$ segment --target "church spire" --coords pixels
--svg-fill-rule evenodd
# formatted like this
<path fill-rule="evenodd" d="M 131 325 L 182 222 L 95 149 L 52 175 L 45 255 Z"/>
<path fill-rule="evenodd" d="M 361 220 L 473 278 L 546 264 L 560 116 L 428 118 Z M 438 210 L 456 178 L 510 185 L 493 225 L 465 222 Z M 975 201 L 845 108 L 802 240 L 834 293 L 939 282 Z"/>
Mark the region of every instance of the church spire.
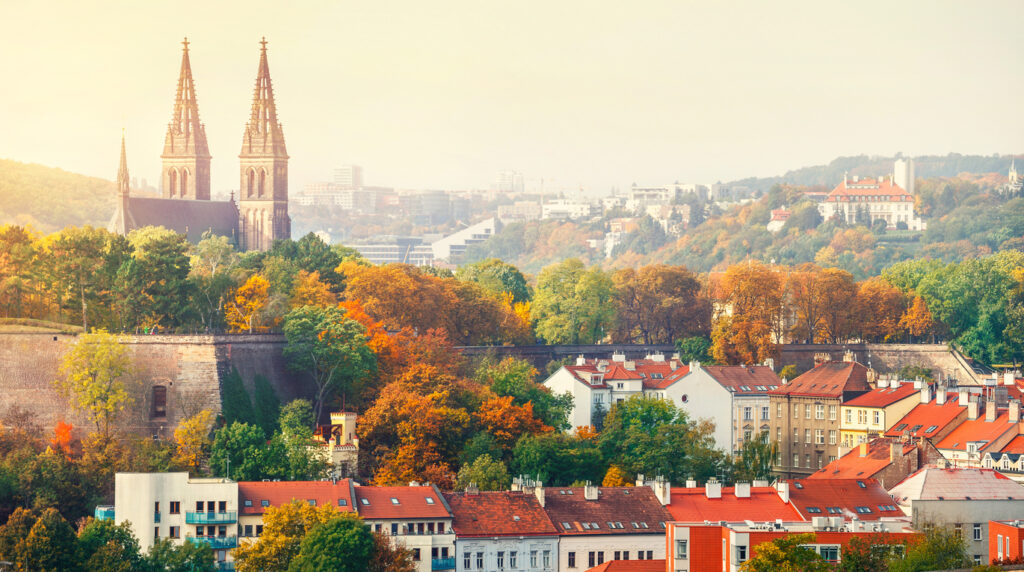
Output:
<path fill-rule="evenodd" d="M 121 147 L 120 164 L 117 175 L 117 184 L 119 195 L 124 196 L 128 196 L 130 191 L 129 184 L 129 174 L 127 164 L 126 155 L 125 134 L 123 129 Z"/>
<path fill-rule="evenodd" d="M 267 42 L 264 37 L 260 42 L 260 55 L 251 111 L 243 142 L 243 154 L 250 153 L 272 153 L 276 155 L 287 155 L 282 128 L 278 121 L 276 107 L 267 56 Z"/>
<path fill-rule="evenodd" d="M 183 52 L 172 117 L 166 133 L 164 149 L 162 154 L 163 168 L 161 183 L 164 197 L 197 200 L 210 200 L 210 155 L 204 126 L 200 121 L 195 86 L 191 69 L 189 53 L 189 42 L 186 37 L 183 42 Z"/>

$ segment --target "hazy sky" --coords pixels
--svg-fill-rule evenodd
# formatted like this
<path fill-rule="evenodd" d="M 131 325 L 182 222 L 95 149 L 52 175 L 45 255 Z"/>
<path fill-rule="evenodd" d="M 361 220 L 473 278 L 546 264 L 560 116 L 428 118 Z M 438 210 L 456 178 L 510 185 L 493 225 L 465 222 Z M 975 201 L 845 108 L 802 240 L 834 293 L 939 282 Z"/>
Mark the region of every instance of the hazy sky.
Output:
<path fill-rule="evenodd" d="M 290 154 L 292 193 L 308 181 L 328 180 L 335 165 L 363 164 L 367 183 L 405 188 L 486 188 L 499 170 L 515 169 L 532 178 L 604 194 L 613 186 L 729 180 L 752 175 L 765 176 L 851 154 L 1013 153 L 1024 150 L 1023 2 L 884 1 L 616 2 L 540 0 L 278 2 L 174 1 L 0 1 L 0 157 L 45 164 L 112 179 L 116 173 L 121 126 L 127 127 L 129 164 L 133 175 L 158 180 L 165 129 L 171 113 L 184 35 L 189 36 L 200 109 L 211 147 L 214 192 L 238 187 L 238 157 L 258 60 L 258 40 L 266 35 L 278 107 Z"/>

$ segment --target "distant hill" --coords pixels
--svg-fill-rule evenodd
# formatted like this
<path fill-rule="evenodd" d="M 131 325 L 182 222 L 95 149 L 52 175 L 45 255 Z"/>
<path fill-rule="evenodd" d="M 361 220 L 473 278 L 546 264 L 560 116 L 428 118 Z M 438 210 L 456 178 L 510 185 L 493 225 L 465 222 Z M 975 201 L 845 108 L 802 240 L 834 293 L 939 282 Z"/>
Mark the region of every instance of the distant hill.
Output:
<path fill-rule="evenodd" d="M 80 226 L 84 225 L 105 226 L 113 213 L 115 197 L 115 184 L 111 181 L 68 172 L 61 169 L 0 159 L 0 223 L 29 224 L 41 232 L 52 232 L 67 226 Z"/>
<path fill-rule="evenodd" d="M 807 186 L 824 186 L 832 188 L 843 179 L 844 174 L 863 176 L 873 176 L 884 175 L 892 172 L 894 161 L 902 156 L 876 156 L 861 155 L 848 157 L 838 157 L 826 165 L 811 166 L 789 171 L 782 176 L 757 178 L 752 177 L 731 182 L 727 185 L 740 185 L 766 191 L 776 184 L 787 184 Z M 913 157 L 916 178 L 955 177 L 963 173 L 976 174 L 998 173 L 1006 175 L 1013 155 L 991 156 L 951 154 L 942 156 L 937 155 Z"/>

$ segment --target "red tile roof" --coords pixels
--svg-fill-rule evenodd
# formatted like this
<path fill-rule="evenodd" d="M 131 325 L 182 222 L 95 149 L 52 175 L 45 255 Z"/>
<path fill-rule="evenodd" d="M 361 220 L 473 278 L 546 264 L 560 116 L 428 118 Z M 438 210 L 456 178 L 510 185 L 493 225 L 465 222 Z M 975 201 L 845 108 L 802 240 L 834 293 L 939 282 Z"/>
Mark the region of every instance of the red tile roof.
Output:
<path fill-rule="evenodd" d="M 885 433 L 885 437 L 899 437 L 906 431 L 910 431 L 910 437 L 923 437 L 930 438 L 940 432 L 960 415 L 967 410 L 967 407 L 958 405 L 958 393 L 948 391 L 944 405 L 938 405 L 936 398 L 926 404 L 918 404 L 911 411 L 895 424 Z"/>
<path fill-rule="evenodd" d="M 893 443 L 899 447 L 900 455 L 905 456 L 916 449 L 917 445 L 914 441 L 905 444 L 892 439 L 878 438 L 867 443 L 856 446 L 846 454 L 807 477 L 809 479 L 829 479 L 833 478 L 848 479 L 865 479 L 870 478 L 890 465 L 891 461 L 891 447 Z M 862 456 L 861 447 L 867 445 L 866 454 Z"/>
<path fill-rule="evenodd" d="M 451 516 L 445 501 L 438 490 L 433 485 L 423 485 L 419 486 L 393 486 L 387 487 L 355 486 L 355 493 L 359 514 L 367 519 L 385 519 L 450 518 Z"/>
<path fill-rule="evenodd" d="M 607 360 L 586 360 L 586 365 L 569 365 L 564 367 L 578 380 L 594 388 L 608 388 L 608 382 L 619 381 L 631 381 L 642 380 L 642 384 L 645 389 L 663 389 L 676 381 L 688 372 L 688 366 L 681 364 L 675 360 L 660 361 L 645 359 L 641 360 L 629 360 L 622 362 Z M 596 376 L 600 376 L 601 381 L 591 381 Z M 632 369 L 626 367 L 627 362 Z"/>
<path fill-rule="evenodd" d="M 936 445 L 937 449 L 958 450 L 966 450 L 968 442 L 979 442 L 978 451 L 983 451 L 997 439 L 1010 431 L 1018 432 L 1018 424 L 1009 422 L 1008 412 L 1004 412 L 992 421 L 987 421 L 983 414 L 976 419 L 964 421 Z"/>
<path fill-rule="evenodd" d="M 788 383 L 779 387 L 770 393 L 778 395 L 794 395 L 814 397 L 830 397 L 837 398 L 848 392 L 866 392 L 872 390 L 867 381 L 867 368 L 859 363 L 851 362 L 826 362 L 797 377 Z"/>
<path fill-rule="evenodd" d="M 707 499 L 704 486 L 694 488 L 671 488 L 671 502 L 667 507 L 675 521 L 686 522 L 721 521 L 740 522 L 745 520 L 760 521 L 773 521 L 779 518 L 789 521 L 802 519 L 800 514 L 792 504 L 784 503 L 774 487 L 751 487 L 750 498 L 736 498 L 734 487 L 723 487 L 721 498 Z"/>
<path fill-rule="evenodd" d="M 874 179 L 864 178 L 855 182 L 851 177 L 834 188 L 825 200 L 831 202 L 850 201 L 852 196 L 866 196 L 881 197 L 883 201 L 913 202 L 913 195 L 898 185 L 884 178 Z"/>
<path fill-rule="evenodd" d="M 498 491 L 490 491 L 471 494 L 461 492 L 444 494 L 450 506 L 454 519 L 452 526 L 459 537 L 524 536 L 555 535 L 559 533 L 534 495 L 520 492 Z"/>
<path fill-rule="evenodd" d="M 238 482 L 241 515 L 262 515 L 266 508 L 263 503 L 275 507 L 287 504 L 294 500 L 299 500 L 305 502 L 314 501 L 317 506 L 334 505 L 340 512 L 351 512 L 355 509 L 352 496 L 352 481 L 348 479 L 336 481 L 308 481 Z"/>
<path fill-rule="evenodd" d="M 703 369 L 722 386 L 737 394 L 744 394 L 763 393 L 776 389 L 782 383 L 769 366 L 700 366 Z"/>
<path fill-rule="evenodd" d="M 1018 435 L 1003 447 L 1000 451 L 1001 453 L 1024 454 L 1024 435 Z"/>
<path fill-rule="evenodd" d="M 664 572 L 666 568 L 666 559 L 658 560 L 612 560 L 587 570 L 586 572 Z"/>
<path fill-rule="evenodd" d="M 913 396 L 920 396 L 921 390 L 915 389 L 913 383 L 902 383 L 897 387 L 877 388 L 844 403 L 844 405 L 863 407 L 876 407 L 883 408 Z"/>
<path fill-rule="evenodd" d="M 664 523 L 672 521 L 672 515 L 662 505 L 649 487 L 598 487 L 599 492 L 597 500 L 586 500 L 584 487 L 545 487 L 545 510 L 560 535 L 665 534 Z"/>
<path fill-rule="evenodd" d="M 861 520 L 877 520 L 883 517 L 901 517 L 905 515 L 876 479 L 831 479 L 798 479 L 788 481 L 790 499 L 807 521 L 816 516 L 844 516 L 849 519 L 855 516 Z"/>

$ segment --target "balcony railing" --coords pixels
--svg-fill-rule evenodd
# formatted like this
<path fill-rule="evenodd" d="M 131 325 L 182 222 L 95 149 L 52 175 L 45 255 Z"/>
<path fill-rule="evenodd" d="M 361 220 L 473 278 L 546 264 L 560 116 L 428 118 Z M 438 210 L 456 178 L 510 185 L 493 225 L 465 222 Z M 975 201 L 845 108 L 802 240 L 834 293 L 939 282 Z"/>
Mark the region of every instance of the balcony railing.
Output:
<path fill-rule="evenodd" d="M 453 570 L 456 568 L 455 563 L 455 557 L 451 557 L 447 558 L 438 558 L 432 559 L 431 566 L 433 571 L 449 570 Z"/>
<path fill-rule="evenodd" d="M 188 511 L 186 514 L 186 524 L 229 524 L 237 522 L 237 511 L 211 512 L 200 512 Z"/>
<path fill-rule="evenodd" d="M 231 536 L 218 537 L 210 536 L 186 536 L 188 541 L 198 544 L 206 544 L 215 550 L 222 549 L 233 549 L 237 547 L 237 536 Z"/>
<path fill-rule="evenodd" d="M 94 516 L 96 520 L 113 520 L 115 516 L 115 507 L 111 506 L 97 506 L 94 512 Z"/>

